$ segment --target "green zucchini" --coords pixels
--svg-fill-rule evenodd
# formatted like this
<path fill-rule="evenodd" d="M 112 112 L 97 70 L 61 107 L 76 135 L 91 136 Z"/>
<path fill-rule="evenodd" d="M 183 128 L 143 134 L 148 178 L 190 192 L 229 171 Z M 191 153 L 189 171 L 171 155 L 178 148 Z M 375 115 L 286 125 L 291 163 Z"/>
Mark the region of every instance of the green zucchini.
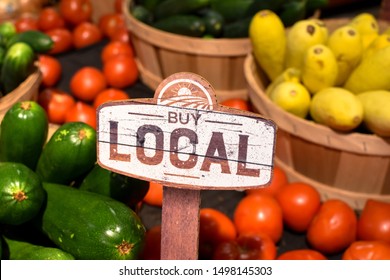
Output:
<path fill-rule="evenodd" d="M 74 260 L 74 257 L 70 254 L 58 248 L 52 247 L 48 247 L 34 244 L 24 241 L 4 237 L 5 242 L 7 246 L 8 252 L 8 258 L 11 260 Z"/>
<path fill-rule="evenodd" d="M 137 1 L 137 4 L 141 5 L 147 9 L 148 10 L 152 12 L 153 12 L 156 6 L 160 3 L 166 1 L 164 0 L 139 0 L 141 1 Z"/>
<path fill-rule="evenodd" d="M 37 53 L 46 53 L 50 51 L 53 47 L 54 46 L 54 42 L 51 37 L 43 32 L 36 30 L 29 30 L 18 33 L 9 40 L 7 44 L 7 48 L 11 47 L 14 44 L 18 42 L 22 42 L 27 44 Z"/>
<path fill-rule="evenodd" d="M 80 190 L 83 190 L 98 193 L 115 199 L 124 203 L 133 209 L 135 209 L 138 203 L 142 201 L 149 188 L 149 183 L 141 180 L 123 175 L 103 168 L 99 165 L 95 164 L 94 168 L 90 171 L 82 181 L 79 187 Z"/>
<path fill-rule="evenodd" d="M 19 225 L 31 220 L 38 214 L 43 204 L 45 197 L 45 193 L 43 189 L 41 181 L 36 173 L 26 166 L 20 163 L 6 162 L 2 162 L 0 165 L 0 223 L 11 225 Z"/>
<path fill-rule="evenodd" d="M 5 161 L 22 163 L 34 171 L 35 169 L 48 135 L 48 119 L 45 111 L 36 101 L 22 101 L 14 104 L 6 113 L 1 123 L 0 132 L 0 161 L 5 163 Z"/>
<path fill-rule="evenodd" d="M 252 17 L 247 17 L 240 20 L 237 20 L 233 22 L 225 24 L 223 27 L 223 35 L 221 35 L 225 38 L 247 38 L 249 35 L 249 27 Z"/>
<path fill-rule="evenodd" d="M 0 82 L 3 86 L 4 93 L 7 94 L 17 88 L 28 76 L 34 72 L 35 68 L 34 64 L 36 60 L 36 55 L 33 50 L 28 44 L 21 42 L 12 45 L 8 48 L 4 57 L 1 71 Z"/>
<path fill-rule="evenodd" d="M 57 129 L 46 144 L 43 149 L 38 162 L 36 170 L 42 181 L 63 184 L 67 185 L 77 180 L 80 176 L 84 175 L 92 169 L 97 159 L 96 152 L 96 131 L 92 127 L 85 123 L 81 122 L 70 122 L 64 124 Z"/>
<path fill-rule="evenodd" d="M 221 36 L 224 24 L 224 19 L 222 15 L 216 11 L 215 11 L 210 8 L 206 8 L 208 9 L 204 9 L 199 13 L 203 20 L 205 24 L 206 29 L 205 34 L 213 36 L 211 37 L 217 38 Z"/>
<path fill-rule="evenodd" d="M 145 228 L 137 214 L 124 204 L 109 197 L 94 193 L 80 190 L 72 187 L 57 184 L 43 183 L 43 186 L 47 194 L 47 202 L 38 223 L 41 229 L 57 247 L 69 253 L 77 259 L 92 260 L 118 260 L 137 259 L 144 242 Z"/>
<path fill-rule="evenodd" d="M 157 21 L 153 24 L 153 27 L 168 32 L 187 36 L 196 37 L 200 37 L 204 35 L 206 28 L 204 21 L 200 17 L 193 15 L 176 15 L 161 19 Z"/>
<path fill-rule="evenodd" d="M 160 3 L 155 7 L 154 12 L 155 19 L 158 20 L 176 15 L 183 15 L 193 13 L 198 10 L 210 5 L 210 0 L 165 0 Z"/>
<path fill-rule="evenodd" d="M 269 9 L 275 11 L 278 9 L 283 1 L 281 0 L 238 0 L 240 1 L 234 0 L 210 0 L 210 5 L 212 9 L 220 13 L 224 18 L 226 22 L 230 22 L 242 19 L 246 17 L 253 16 L 257 12 L 263 9 Z"/>

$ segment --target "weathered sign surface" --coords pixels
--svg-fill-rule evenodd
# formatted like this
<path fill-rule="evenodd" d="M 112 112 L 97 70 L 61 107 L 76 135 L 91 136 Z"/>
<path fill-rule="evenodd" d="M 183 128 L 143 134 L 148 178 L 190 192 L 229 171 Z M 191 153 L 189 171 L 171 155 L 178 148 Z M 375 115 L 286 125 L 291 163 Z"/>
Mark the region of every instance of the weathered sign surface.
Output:
<path fill-rule="evenodd" d="M 271 180 L 276 130 L 274 123 L 255 114 L 224 107 L 217 104 L 212 87 L 201 77 L 191 73 L 189 78 L 189 73 L 177 73 L 163 82 L 156 91 L 154 99 L 136 99 L 105 104 L 98 109 L 98 163 L 108 169 L 134 177 L 159 182 L 166 186 L 181 187 L 193 189 L 235 189 L 256 187 L 265 185 Z"/>

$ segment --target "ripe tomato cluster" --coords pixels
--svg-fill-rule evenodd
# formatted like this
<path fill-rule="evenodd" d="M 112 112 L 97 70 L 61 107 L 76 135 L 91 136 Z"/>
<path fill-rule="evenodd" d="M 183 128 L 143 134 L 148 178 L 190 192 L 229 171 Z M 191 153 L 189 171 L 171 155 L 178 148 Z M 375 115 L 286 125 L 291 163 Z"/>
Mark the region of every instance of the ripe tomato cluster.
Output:
<path fill-rule="evenodd" d="M 137 83 L 139 74 L 125 21 L 124 16 L 121 12 L 121 1 L 115 1 L 113 12 L 108 12 L 93 22 L 92 17 L 93 8 L 91 0 L 60 0 L 56 6 L 44 6 L 39 14 L 35 16 L 28 14 L 20 16 L 15 22 L 18 32 L 29 30 L 38 30 L 46 33 L 52 38 L 54 45 L 50 52 L 39 55 L 39 68 L 42 74 L 42 82 L 38 100 L 48 113 L 48 118 L 51 123 L 60 124 L 71 121 L 84 121 L 96 129 L 96 107 L 107 101 L 128 99 L 129 96 L 124 89 Z M 70 52 L 75 52 L 98 43 L 104 43 L 100 56 L 102 68 L 90 65 L 82 65 L 72 74 L 69 84 L 69 92 L 65 92 L 57 87 L 63 75 L 63 69 L 58 55 Z"/>
<path fill-rule="evenodd" d="M 337 255 L 344 260 L 390 260 L 390 203 L 368 199 L 363 209 L 358 213 L 348 204 L 340 199 L 321 199 L 320 193 L 312 186 L 302 182 L 289 182 L 287 175 L 281 167 L 275 166 L 273 177 L 268 187 L 264 188 L 247 190 L 241 199 L 236 204 L 232 213 L 226 213 L 214 208 L 200 208 L 199 243 L 199 259 L 227 259 L 236 260 L 240 259 L 285 260 L 327 260 Z M 160 255 L 159 248 L 147 242 L 153 242 L 157 245 L 161 240 L 161 230 L 156 230 L 157 225 L 148 231 L 143 257 L 147 259 L 158 259 Z M 157 207 L 162 207 L 163 185 L 151 183 L 149 190 L 142 202 Z M 305 246 L 285 251 L 280 250 L 285 231 L 305 237 Z"/>

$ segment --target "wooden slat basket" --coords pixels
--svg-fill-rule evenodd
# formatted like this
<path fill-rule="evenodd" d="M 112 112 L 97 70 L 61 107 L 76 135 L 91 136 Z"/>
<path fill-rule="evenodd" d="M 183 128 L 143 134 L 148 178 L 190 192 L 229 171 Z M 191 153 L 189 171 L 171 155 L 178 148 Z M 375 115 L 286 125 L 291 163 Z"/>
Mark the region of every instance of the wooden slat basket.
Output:
<path fill-rule="evenodd" d="M 4 116 L 9 109 L 17 102 L 22 101 L 33 100 L 37 100 L 40 86 L 42 80 L 42 76 L 41 72 L 37 68 L 30 76 L 15 89 L 11 92 L 1 98 L 0 99 L 0 123 Z"/>
<path fill-rule="evenodd" d="M 155 90 L 162 80 L 174 73 L 184 71 L 193 72 L 202 76 L 208 80 L 214 87 L 219 102 L 229 98 L 238 97 L 247 99 L 247 88 L 243 68 L 244 62 L 247 55 L 251 50 L 251 46 L 249 38 L 231 39 L 207 39 L 184 36 L 158 30 L 135 19 L 131 14 L 128 8 L 132 2 L 131 0 L 125 0 L 123 8 L 127 25 L 131 35 L 131 40 L 134 47 L 138 66 L 140 71 L 141 79 L 146 85 Z"/>
<path fill-rule="evenodd" d="M 356 209 L 363 209 L 366 200 L 370 198 L 390 202 L 390 138 L 382 138 L 373 134 L 353 133 L 339 133 L 323 125 L 317 124 L 312 121 L 302 119 L 286 112 L 271 101 L 265 94 L 265 89 L 269 82 L 260 68 L 251 53 L 246 59 L 244 66 L 245 75 L 248 85 L 248 96 L 255 109 L 264 116 L 273 120 L 278 127 L 275 159 L 275 163 L 284 169 L 291 181 L 299 181 L 308 183 L 316 187 L 321 194 L 323 199 L 336 198 L 342 199 Z M 330 28 L 344 24 L 346 20 L 341 19 L 326 23 Z"/>

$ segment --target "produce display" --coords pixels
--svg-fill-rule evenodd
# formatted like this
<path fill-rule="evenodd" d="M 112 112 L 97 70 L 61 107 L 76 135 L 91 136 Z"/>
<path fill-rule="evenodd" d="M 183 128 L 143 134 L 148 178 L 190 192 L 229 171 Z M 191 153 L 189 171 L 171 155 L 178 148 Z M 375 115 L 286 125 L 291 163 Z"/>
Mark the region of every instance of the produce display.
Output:
<path fill-rule="evenodd" d="M 50 38 L 54 45 L 47 52 L 35 54 L 43 79 L 37 101 L 17 102 L 9 109 L 0 125 L 0 251 L 2 259 L 45 260 L 130 260 L 134 259 L 149 260 L 160 259 L 161 243 L 161 217 L 163 185 L 128 177 L 103 168 L 96 163 L 96 108 L 106 101 L 129 99 L 140 84 L 129 35 L 125 28 L 123 17 L 118 7 L 114 13 L 104 14 L 95 25 L 91 20 L 92 3 L 88 0 L 60 0 L 55 7 L 48 6 L 42 9 L 34 24 L 25 25 L 27 17 L 22 16 L 14 21 L 18 34 L 13 45 L 29 32 L 40 32 L 38 38 Z M 201 194 L 203 198 L 200 210 L 199 259 L 218 260 L 226 259 L 239 260 L 259 259 L 268 260 L 390 259 L 390 203 L 369 199 L 362 211 L 357 211 L 340 199 L 321 199 L 318 191 L 308 183 L 290 182 L 284 170 L 274 165 L 273 179 L 267 187 L 240 192 L 234 191 L 206 191 Z M 266 50 L 271 52 L 265 60 L 257 59 L 271 81 L 266 93 L 275 96 L 275 100 L 285 101 L 282 85 L 297 90 L 300 102 L 305 99 L 305 108 L 295 108 L 292 112 L 305 119 L 310 113 L 310 106 L 327 103 L 321 99 L 333 99 L 335 93 L 327 87 L 321 96 L 303 83 L 302 70 L 295 67 L 285 67 L 280 55 L 283 51 L 275 42 L 288 42 L 285 32 L 287 24 L 273 12 L 272 28 L 255 38 L 250 32 L 254 44 L 266 46 Z M 135 1 L 144 8 L 163 3 L 159 16 L 201 5 L 219 4 L 227 17 L 237 14 L 230 5 L 240 1 L 179 1 L 167 0 L 161 1 Z M 374 107 L 364 104 L 363 99 L 377 100 L 378 104 L 387 102 L 386 95 L 390 89 L 380 89 L 372 97 L 366 97 L 366 93 L 345 93 L 345 100 L 356 102 L 362 119 L 379 134 L 387 130 L 377 118 L 369 119 L 366 113 Z M 237 98 L 224 101 L 220 104 L 242 110 L 253 110 L 248 100 Z M 249 6 L 254 3 L 275 4 L 281 2 L 294 6 L 324 1 L 254 1 L 241 1 Z M 79 66 L 72 74 L 62 63 L 73 55 Z M 82 24 L 90 36 L 77 36 L 74 31 Z M 331 32 L 320 23 L 319 28 L 330 39 Z M 311 118 L 326 119 L 320 109 Z M 84 5 L 84 14 L 70 9 Z M 350 92 L 345 88 L 337 90 L 338 99 L 341 91 Z M 295 63 L 296 54 L 291 57 L 291 64 Z M 377 46 L 384 46 L 385 40 L 378 42 Z M 336 123 L 343 129 L 346 123 Z M 320 50 L 329 53 L 325 47 L 321 46 Z M 271 43 L 265 39 L 274 36 Z M 115 1 L 116 8 L 122 1 Z M 70 82 L 63 82 L 65 75 Z"/>
<path fill-rule="evenodd" d="M 264 10 L 259 12 L 254 16 L 250 26 L 250 37 L 253 48 L 254 58 L 269 80 L 265 90 L 266 95 L 276 104 L 288 112 L 302 118 L 324 125 L 341 132 L 358 132 L 374 134 L 383 137 L 390 137 L 390 112 L 388 108 L 390 101 L 390 78 L 388 69 L 390 65 L 390 27 L 384 27 L 371 13 L 361 13 L 350 19 L 335 24 L 319 19 L 306 19 L 298 21 L 289 28 L 284 25 L 282 20 L 275 12 L 268 10 Z"/>
<path fill-rule="evenodd" d="M 161 30 L 186 36 L 212 38 L 241 38 L 248 37 L 248 30 L 250 22 L 254 14 L 260 10 L 265 9 L 269 9 L 280 15 L 280 17 L 285 25 L 289 26 L 297 21 L 312 15 L 315 10 L 326 7 L 328 0 L 303 0 L 284 1 L 276 0 L 243 0 L 239 1 L 233 0 L 137 0 L 132 2 L 129 8 L 132 15 L 138 20 Z"/>

